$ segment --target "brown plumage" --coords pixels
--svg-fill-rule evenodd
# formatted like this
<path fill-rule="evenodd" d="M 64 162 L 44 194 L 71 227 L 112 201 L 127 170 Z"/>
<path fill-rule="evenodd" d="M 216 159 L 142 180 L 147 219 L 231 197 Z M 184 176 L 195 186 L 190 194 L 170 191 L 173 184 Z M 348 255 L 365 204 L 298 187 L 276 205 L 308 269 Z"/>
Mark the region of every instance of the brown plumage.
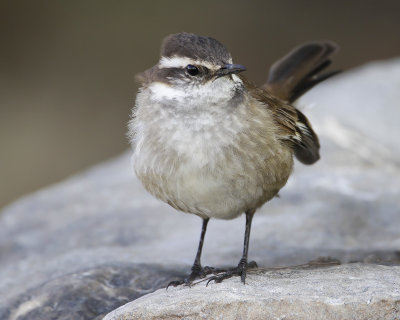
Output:
<path fill-rule="evenodd" d="M 245 70 L 244 66 L 233 63 L 230 54 L 223 45 L 213 38 L 183 33 L 169 36 L 163 42 L 160 61 L 153 67 L 142 73 L 139 79 L 142 85 L 137 97 L 130 128 L 130 133 L 135 150 L 133 162 L 136 175 L 150 193 L 179 210 L 197 215 L 203 219 L 203 228 L 198 250 L 191 274 L 187 279 L 171 283 L 171 285 L 190 284 L 198 277 L 203 277 L 215 269 L 202 269 L 200 261 L 203 240 L 209 218 L 232 219 L 245 212 L 246 216 L 246 226 L 243 256 L 237 267 L 210 279 L 219 282 L 233 275 L 240 275 L 244 283 L 246 276 L 248 247 L 252 217 L 257 209 L 275 196 L 286 183 L 292 171 L 294 154 L 301 163 L 311 164 L 319 159 L 319 141 L 306 117 L 290 103 L 316 84 L 335 73 L 319 74 L 329 64 L 331 56 L 338 48 L 330 42 L 314 42 L 300 46 L 272 65 L 267 84 L 260 88 L 254 85 L 239 73 Z"/>

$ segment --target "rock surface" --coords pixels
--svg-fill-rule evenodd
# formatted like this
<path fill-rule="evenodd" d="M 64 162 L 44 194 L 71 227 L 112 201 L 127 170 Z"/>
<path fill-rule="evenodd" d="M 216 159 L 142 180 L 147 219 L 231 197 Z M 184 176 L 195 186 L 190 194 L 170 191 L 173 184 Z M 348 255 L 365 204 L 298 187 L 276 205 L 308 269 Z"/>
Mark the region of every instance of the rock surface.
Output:
<path fill-rule="evenodd" d="M 188 272 L 196 251 L 201 225 L 200 218 L 178 212 L 148 195 L 134 176 L 128 153 L 60 183 L 26 197 L 6 208 L 0 215 L 0 319 L 89 319 L 100 318 L 116 307 L 147 293 L 163 287 L 172 279 L 181 277 Z M 377 267 L 383 273 L 397 272 L 395 265 L 399 264 L 400 232 L 400 150 L 398 146 L 400 110 L 400 59 L 371 64 L 338 76 L 318 86 L 299 101 L 300 106 L 314 104 L 314 108 L 304 110 L 320 137 L 322 148 L 322 159 L 311 167 L 299 165 L 278 198 L 265 205 L 256 215 L 253 222 L 249 257 L 263 267 L 287 266 L 303 264 L 320 256 L 331 256 L 345 263 L 355 261 L 393 265 L 393 267 Z M 203 263 L 211 266 L 236 265 L 242 250 L 244 217 L 229 221 L 210 221 L 203 250 Z M 262 276 L 256 276 L 245 289 L 249 290 Z M 208 288 L 210 294 L 219 287 L 214 285 Z M 236 279 L 222 285 L 234 284 Z"/>
<path fill-rule="evenodd" d="M 241 283 L 239 278 L 229 280 L 220 284 L 210 284 L 207 288 L 204 284 L 191 287 L 180 287 L 166 290 L 162 289 L 142 297 L 108 314 L 103 320 L 160 319 L 170 320 L 175 319 L 264 319 L 306 320 L 315 319 L 344 319 L 394 320 L 400 318 L 400 267 L 391 267 L 375 265 L 349 264 L 330 268 L 308 269 L 287 269 L 249 273 L 246 287 Z"/>
<path fill-rule="evenodd" d="M 105 314 L 121 305 L 153 291 L 163 286 L 172 276 L 182 276 L 182 272 L 158 266 L 142 264 L 123 264 L 122 263 L 97 266 L 49 279 L 39 286 L 32 288 L 20 295 L 9 304 L 8 310 L 1 313 L 1 319 L 35 320 L 48 319 L 68 320 L 73 319 L 102 319 Z"/>

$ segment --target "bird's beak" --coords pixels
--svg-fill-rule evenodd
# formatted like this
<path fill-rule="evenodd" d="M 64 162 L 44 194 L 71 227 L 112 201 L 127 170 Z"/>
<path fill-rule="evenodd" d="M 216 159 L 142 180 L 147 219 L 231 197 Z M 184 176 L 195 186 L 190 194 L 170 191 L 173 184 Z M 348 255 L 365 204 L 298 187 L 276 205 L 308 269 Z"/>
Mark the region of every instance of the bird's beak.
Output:
<path fill-rule="evenodd" d="M 218 78 L 219 77 L 225 76 L 231 74 L 235 74 L 246 70 L 246 69 L 243 65 L 237 64 L 226 64 L 218 70 L 217 70 L 216 74 Z"/>

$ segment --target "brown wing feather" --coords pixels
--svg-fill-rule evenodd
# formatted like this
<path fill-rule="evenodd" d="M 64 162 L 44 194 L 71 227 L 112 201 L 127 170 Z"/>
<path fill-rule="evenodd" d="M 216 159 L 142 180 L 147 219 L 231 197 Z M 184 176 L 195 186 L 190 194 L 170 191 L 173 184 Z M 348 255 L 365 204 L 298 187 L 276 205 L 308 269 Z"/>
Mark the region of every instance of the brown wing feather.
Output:
<path fill-rule="evenodd" d="M 319 160 L 320 158 L 319 152 L 320 146 L 318 137 L 311 127 L 311 125 L 305 115 L 296 109 L 297 113 L 297 117 L 296 128 L 297 132 L 300 137 L 294 144 L 294 152 L 297 159 L 301 162 L 305 164 L 312 164 Z"/>
<path fill-rule="evenodd" d="M 250 94 L 256 99 L 264 104 L 270 110 L 278 129 L 278 138 L 288 144 L 292 147 L 297 139 L 299 139 L 299 135 L 297 131 L 296 123 L 298 118 L 297 111 L 294 107 L 282 100 L 276 97 L 270 93 L 266 90 L 258 87 L 253 84 L 242 75 L 237 75 L 241 78 Z"/>
<path fill-rule="evenodd" d="M 301 112 L 291 105 L 284 101 L 274 96 L 266 90 L 257 87 L 251 83 L 244 77 L 240 76 L 244 82 L 247 89 L 253 97 L 263 103 L 266 107 L 270 109 L 278 129 L 278 138 L 290 148 L 292 148 L 297 159 L 304 164 L 311 164 L 315 162 L 320 158 L 319 153 L 319 149 L 320 147 L 317 135 L 315 133 L 306 117 Z"/>

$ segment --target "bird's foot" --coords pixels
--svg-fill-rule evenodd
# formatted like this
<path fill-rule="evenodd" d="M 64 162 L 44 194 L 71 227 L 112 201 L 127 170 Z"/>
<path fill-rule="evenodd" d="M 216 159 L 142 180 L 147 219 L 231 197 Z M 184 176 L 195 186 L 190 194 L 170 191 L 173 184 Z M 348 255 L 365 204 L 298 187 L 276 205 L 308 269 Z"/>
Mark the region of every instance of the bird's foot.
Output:
<path fill-rule="evenodd" d="M 200 279 L 204 278 L 208 275 L 211 274 L 215 274 L 213 275 L 226 271 L 225 269 L 221 269 L 207 266 L 203 267 L 199 265 L 193 265 L 191 270 L 192 270 L 190 275 L 186 278 L 181 280 L 171 281 L 167 286 L 167 290 L 169 286 L 171 286 L 178 287 L 176 286 L 182 285 L 191 286 L 194 282 L 196 279 Z"/>
<path fill-rule="evenodd" d="M 240 276 L 242 281 L 244 285 L 248 269 L 256 268 L 258 267 L 256 262 L 252 261 L 248 263 L 245 259 L 241 259 L 237 267 L 232 268 L 222 273 L 218 274 L 215 275 L 207 279 L 208 280 L 206 285 L 208 286 L 208 285 L 212 280 L 216 283 L 220 283 L 224 280 L 230 278 L 234 276 Z"/>

